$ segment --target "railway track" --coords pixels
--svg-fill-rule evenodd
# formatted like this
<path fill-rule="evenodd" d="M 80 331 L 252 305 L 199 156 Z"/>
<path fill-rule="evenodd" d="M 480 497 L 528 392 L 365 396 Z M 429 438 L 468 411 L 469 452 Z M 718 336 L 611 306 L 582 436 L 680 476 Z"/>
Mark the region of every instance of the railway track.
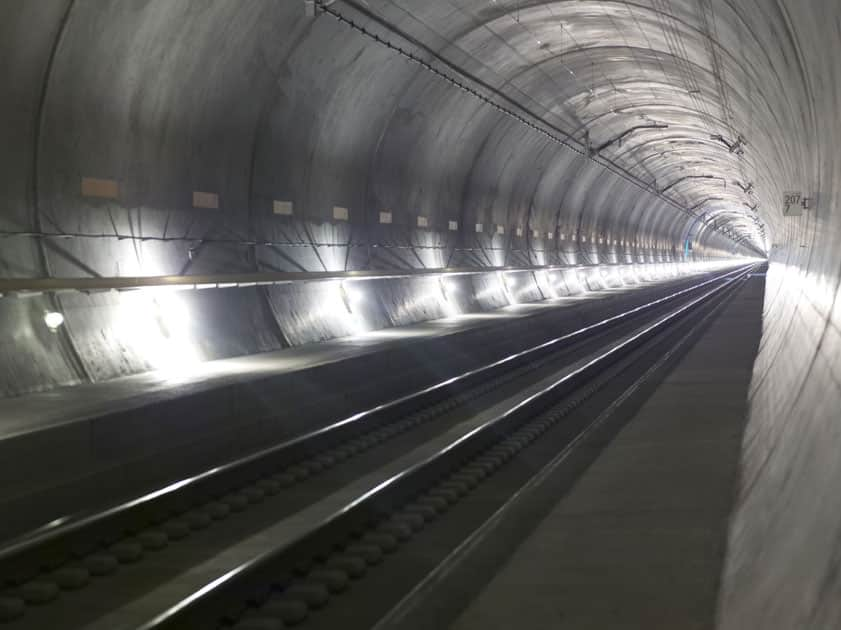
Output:
<path fill-rule="evenodd" d="M 438 527 L 450 543 L 440 546 L 442 553 L 471 535 L 496 504 L 527 482 L 538 463 L 557 452 L 559 444 L 573 445 L 592 420 L 588 405 L 602 406 L 632 374 L 644 373 L 665 355 L 659 348 L 673 343 L 731 291 L 750 269 L 745 268 L 713 277 L 632 310 L 270 448 L 98 513 L 52 525 L 0 550 L 0 570 L 5 588 L 0 598 L 0 618 L 12 627 L 94 627 L 113 608 L 120 608 L 242 540 L 312 510 L 351 480 L 369 475 L 413 447 L 436 437 L 446 445 L 362 493 L 311 520 L 301 519 L 291 536 L 207 581 L 204 586 L 151 619 L 104 627 L 267 629 L 304 622 L 320 628 L 347 621 L 349 613 L 329 603 L 343 590 L 372 591 L 371 603 L 353 607 L 360 627 L 368 627 L 437 566 L 432 560 L 407 570 L 398 557 Z M 479 416 L 473 426 L 450 441 L 452 430 Z M 514 404 L 510 402 L 531 385 L 531 390 Z M 419 554 L 431 560 L 441 554 Z M 498 482 L 507 474 L 510 484 Z"/>

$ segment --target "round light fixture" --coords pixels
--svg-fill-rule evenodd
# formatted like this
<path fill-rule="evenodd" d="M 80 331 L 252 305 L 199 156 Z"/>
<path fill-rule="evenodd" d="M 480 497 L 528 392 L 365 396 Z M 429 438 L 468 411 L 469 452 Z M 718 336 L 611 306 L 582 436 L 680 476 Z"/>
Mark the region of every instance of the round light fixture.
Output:
<path fill-rule="evenodd" d="M 64 324 L 64 317 L 61 313 L 57 312 L 46 312 L 44 316 L 44 323 L 50 330 L 54 332 Z"/>

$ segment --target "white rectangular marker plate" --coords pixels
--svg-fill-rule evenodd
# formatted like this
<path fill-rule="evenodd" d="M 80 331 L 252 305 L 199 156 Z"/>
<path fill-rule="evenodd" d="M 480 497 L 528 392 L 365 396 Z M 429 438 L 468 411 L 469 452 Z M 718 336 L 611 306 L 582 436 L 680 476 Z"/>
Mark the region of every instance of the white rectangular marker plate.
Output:
<path fill-rule="evenodd" d="M 783 192 L 783 216 L 802 216 L 803 210 L 803 196 L 801 192 L 793 191 Z"/>

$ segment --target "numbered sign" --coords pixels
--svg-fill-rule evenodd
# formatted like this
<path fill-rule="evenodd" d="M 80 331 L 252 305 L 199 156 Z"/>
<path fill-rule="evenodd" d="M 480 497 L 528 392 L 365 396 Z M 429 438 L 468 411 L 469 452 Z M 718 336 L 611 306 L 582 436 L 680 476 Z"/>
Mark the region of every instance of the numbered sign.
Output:
<path fill-rule="evenodd" d="M 800 192 L 789 191 L 791 192 L 784 192 L 783 197 L 783 216 L 801 216 L 803 212 L 804 204 L 803 194 Z"/>

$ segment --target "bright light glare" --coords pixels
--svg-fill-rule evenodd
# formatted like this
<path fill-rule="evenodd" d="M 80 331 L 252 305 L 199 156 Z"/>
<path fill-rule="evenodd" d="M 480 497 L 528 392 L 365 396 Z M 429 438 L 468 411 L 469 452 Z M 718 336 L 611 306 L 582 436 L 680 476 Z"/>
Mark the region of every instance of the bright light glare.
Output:
<path fill-rule="evenodd" d="M 324 293 L 319 298 L 319 308 L 314 310 L 309 314 L 314 321 L 325 321 L 341 328 L 349 335 L 353 336 L 358 335 L 368 330 L 362 310 L 366 300 L 365 294 L 362 289 L 353 282 L 334 281 L 329 283 Z"/>
<path fill-rule="evenodd" d="M 57 312 L 47 312 L 44 316 L 44 323 L 50 330 L 54 332 L 64 324 L 65 318 L 61 313 Z"/>
<path fill-rule="evenodd" d="M 302 330 L 314 329 L 327 337 L 337 337 L 354 336 L 364 333 L 370 329 L 365 316 L 366 295 L 357 282 L 333 280 L 328 282 L 313 284 L 313 307 L 300 315 L 299 325 Z"/>
<path fill-rule="evenodd" d="M 510 305 L 515 305 L 519 303 L 515 295 L 511 289 L 509 285 L 509 281 L 506 275 L 502 272 L 498 272 L 497 275 L 500 286 L 505 297 Z"/>
<path fill-rule="evenodd" d="M 180 293 L 155 291 L 136 291 L 121 295 L 115 326 L 118 338 L 137 356 L 152 368 L 176 375 L 183 374 L 202 360 L 191 334 L 191 315 Z"/>
<path fill-rule="evenodd" d="M 454 317 L 462 314 L 462 311 L 454 297 L 458 292 L 458 285 L 453 282 L 448 282 L 444 276 L 439 276 L 438 280 L 440 291 L 440 296 L 441 306 L 447 317 Z"/>
<path fill-rule="evenodd" d="M 344 291 L 347 296 L 352 307 L 361 306 L 365 303 L 365 295 L 363 291 L 352 282 L 342 282 L 340 284 L 342 291 Z"/>
<path fill-rule="evenodd" d="M 443 289 L 448 295 L 451 295 L 460 293 L 460 287 L 458 283 L 452 280 L 448 280 L 445 276 L 441 275 L 440 279 Z"/>
<path fill-rule="evenodd" d="M 346 287 L 344 283 L 339 283 L 339 291 L 342 302 L 348 314 L 352 316 L 353 314 L 353 309 L 351 299 Z"/>
<path fill-rule="evenodd" d="M 537 283 L 544 295 L 551 299 L 557 299 L 559 296 L 556 285 L 555 285 L 549 272 L 543 269 L 536 274 Z"/>

